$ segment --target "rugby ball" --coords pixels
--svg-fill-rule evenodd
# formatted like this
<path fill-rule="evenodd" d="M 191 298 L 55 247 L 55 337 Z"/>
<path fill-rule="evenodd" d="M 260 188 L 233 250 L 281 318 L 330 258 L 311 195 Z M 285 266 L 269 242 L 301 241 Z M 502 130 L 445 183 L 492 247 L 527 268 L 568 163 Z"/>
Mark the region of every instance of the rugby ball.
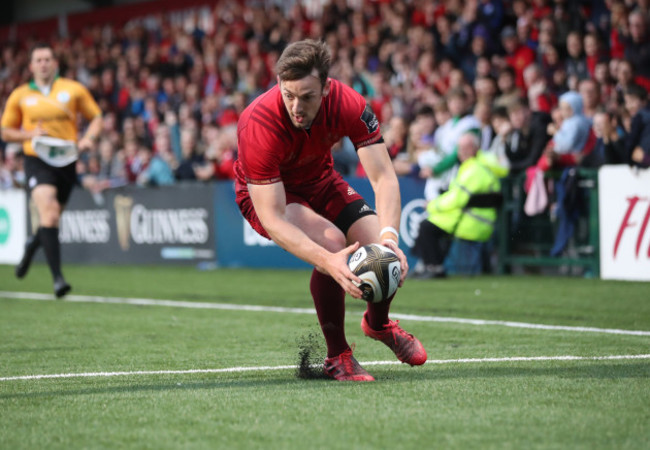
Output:
<path fill-rule="evenodd" d="M 401 266 L 398 257 L 392 250 L 385 246 L 378 244 L 371 244 L 360 247 L 350 258 L 348 262 L 349 269 L 363 281 L 357 285 L 363 293 L 363 299 L 368 302 L 377 303 L 385 300 L 390 297 L 396 292 L 401 276 Z"/>

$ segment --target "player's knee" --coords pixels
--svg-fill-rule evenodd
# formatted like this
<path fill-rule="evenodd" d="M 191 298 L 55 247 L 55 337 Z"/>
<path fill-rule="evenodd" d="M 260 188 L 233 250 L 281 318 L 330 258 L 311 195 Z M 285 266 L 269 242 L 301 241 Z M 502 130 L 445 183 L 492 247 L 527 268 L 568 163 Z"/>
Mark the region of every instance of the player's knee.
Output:
<path fill-rule="evenodd" d="M 346 240 L 345 236 L 342 231 L 337 228 L 331 227 L 326 229 L 324 235 L 325 241 L 323 245 L 328 251 L 333 252 L 337 252 L 341 250 L 346 247 Z"/>
<path fill-rule="evenodd" d="M 48 227 L 58 227 L 59 225 L 61 213 L 61 207 L 55 202 L 45 205 L 39 212 L 39 219 L 41 226 Z"/>

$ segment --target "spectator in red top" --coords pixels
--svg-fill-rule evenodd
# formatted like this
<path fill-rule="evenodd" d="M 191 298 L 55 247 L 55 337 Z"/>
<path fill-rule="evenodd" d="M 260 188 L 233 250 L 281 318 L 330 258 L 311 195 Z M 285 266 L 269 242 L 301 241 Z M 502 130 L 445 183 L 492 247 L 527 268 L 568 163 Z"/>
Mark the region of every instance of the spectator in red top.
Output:
<path fill-rule="evenodd" d="M 205 154 L 205 163 L 195 167 L 194 172 L 197 179 L 205 181 L 234 179 L 234 164 L 237 155 L 236 146 L 236 126 L 233 124 L 219 130 L 216 126 L 212 126 L 205 127 L 203 139 L 207 147 Z"/>
<path fill-rule="evenodd" d="M 515 30 L 512 26 L 506 26 L 501 33 L 501 41 L 506 54 L 505 57 L 506 62 L 515 69 L 516 82 L 517 86 L 525 90 L 525 85 L 523 75 L 525 68 L 535 61 L 535 52 L 530 48 L 521 44 Z"/>
<path fill-rule="evenodd" d="M 538 20 L 550 16 L 553 12 L 551 7 L 549 4 L 548 0 L 533 0 L 532 3 L 533 17 Z"/>
<path fill-rule="evenodd" d="M 598 62 L 604 61 L 604 56 L 599 36 L 595 33 L 589 33 L 585 35 L 583 40 L 584 44 L 584 49 L 586 57 L 586 64 L 588 73 L 591 78 L 593 78 L 595 73 L 595 68 Z"/>
<path fill-rule="evenodd" d="M 526 69 L 524 73 L 525 83 L 525 87 L 531 111 L 539 111 L 549 113 L 555 105 L 557 101 L 555 97 L 549 90 L 549 84 L 543 75 L 541 68 L 536 64 L 531 64 Z"/>
<path fill-rule="evenodd" d="M 616 1 L 611 5 L 610 20 L 609 45 L 610 55 L 611 58 L 623 59 L 624 55 L 625 46 L 623 41 L 627 32 L 627 9 L 624 2 L 620 1 Z"/>

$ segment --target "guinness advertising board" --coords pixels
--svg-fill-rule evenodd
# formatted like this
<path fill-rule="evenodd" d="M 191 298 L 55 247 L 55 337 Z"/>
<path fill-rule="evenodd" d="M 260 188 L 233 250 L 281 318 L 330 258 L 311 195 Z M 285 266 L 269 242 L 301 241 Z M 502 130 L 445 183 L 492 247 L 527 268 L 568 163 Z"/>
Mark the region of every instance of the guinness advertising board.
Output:
<path fill-rule="evenodd" d="M 217 182 L 213 206 L 216 212 L 216 243 L 218 250 L 218 262 L 220 266 L 245 267 L 309 268 L 308 264 L 284 250 L 271 241 L 259 235 L 241 215 L 235 202 L 235 190 L 232 182 Z M 402 212 L 399 244 L 409 260 L 409 264 L 413 266 L 417 261 L 410 250 L 418 233 L 421 220 L 426 217 L 426 202 L 423 196 L 425 181 L 414 177 L 399 178 L 402 204 Z M 346 178 L 352 189 L 362 195 L 370 205 L 374 205 L 374 193 L 367 178 L 348 177 Z"/>
<path fill-rule="evenodd" d="M 82 189 L 75 189 L 61 219 L 60 238 L 64 260 L 73 263 L 98 263 L 147 264 L 212 262 L 216 260 L 215 250 L 213 204 L 213 185 L 189 184 L 151 189 L 128 187 L 107 191 L 101 195 L 94 195 Z M 30 215 L 34 218 L 34 209 L 30 207 Z M 32 230 L 36 225 L 36 221 L 32 219 Z"/>

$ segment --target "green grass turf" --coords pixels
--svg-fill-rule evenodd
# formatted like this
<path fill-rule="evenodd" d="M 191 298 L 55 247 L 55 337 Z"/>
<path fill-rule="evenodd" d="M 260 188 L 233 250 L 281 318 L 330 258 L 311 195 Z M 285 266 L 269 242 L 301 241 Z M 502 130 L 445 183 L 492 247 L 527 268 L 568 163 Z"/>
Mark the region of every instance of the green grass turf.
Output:
<path fill-rule="evenodd" d="M 243 449 L 366 448 L 590 448 L 646 448 L 650 447 L 650 359 L 635 360 L 482 362 L 434 364 L 413 368 L 403 365 L 366 366 L 378 382 L 361 384 L 296 378 L 293 369 L 224 373 L 177 374 L 0 381 L 0 448 L 239 448 Z M 0 377 L 63 373 L 208 369 L 297 364 L 301 344 L 320 334 L 315 315 L 12 299 L 0 297 Z M 553 277 L 455 277 L 442 281 L 410 281 L 401 289 L 392 309 L 396 313 L 650 331 L 649 284 Z M 311 308 L 308 290 L 309 271 L 224 269 L 202 272 L 186 267 L 65 266 L 65 272 L 76 294 Z M 650 337 L 556 330 L 543 330 L 402 320 L 402 325 L 421 339 L 432 359 L 575 355 L 580 356 L 650 354 Z M 356 343 L 355 356 L 361 361 L 395 360 L 388 348 L 363 336 L 358 325 L 364 303 L 348 298 L 348 340 Z M 15 280 L 10 266 L 0 266 L 0 291 L 51 292 L 51 282 L 45 266 L 36 265 L 25 280 Z"/>

